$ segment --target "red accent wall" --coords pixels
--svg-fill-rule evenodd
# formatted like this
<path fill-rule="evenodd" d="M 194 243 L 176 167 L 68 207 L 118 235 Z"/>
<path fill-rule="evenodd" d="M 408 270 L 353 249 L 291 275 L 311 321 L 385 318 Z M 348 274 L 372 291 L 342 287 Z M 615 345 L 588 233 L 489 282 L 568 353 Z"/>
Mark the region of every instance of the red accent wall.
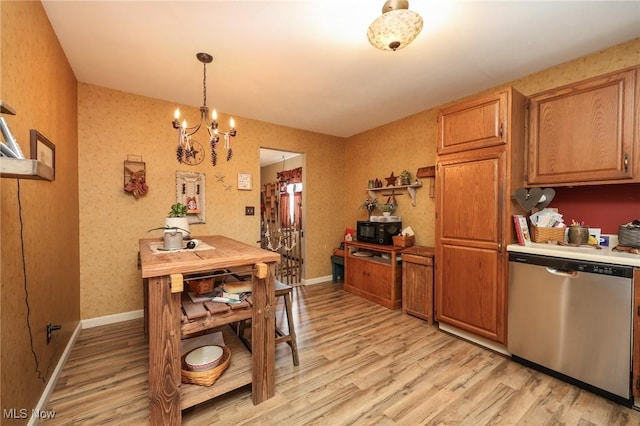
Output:
<path fill-rule="evenodd" d="M 554 188 L 556 195 L 549 206 L 557 209 L 563 216 L 565 223 L 569 224 L 572 220 L 581 221 L 593 228 L 601 228 L 601 233 L 612 234 L 617 234 L 619 225 L 630 222 L 635 219 L 640 219 L 640 184 L 614 184 L 610 185 L 571 187 Z"/>

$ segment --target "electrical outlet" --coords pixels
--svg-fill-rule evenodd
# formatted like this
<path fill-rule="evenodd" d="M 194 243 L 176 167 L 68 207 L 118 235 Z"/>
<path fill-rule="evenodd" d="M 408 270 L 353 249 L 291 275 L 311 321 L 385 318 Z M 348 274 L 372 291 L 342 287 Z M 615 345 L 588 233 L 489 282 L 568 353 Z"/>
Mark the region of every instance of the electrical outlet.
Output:
<path fill-rule="evenodd" d="M 255 214 L 255 207 L 253 206 L 245 206 L 245 215 L 250 216 L 256 215 Z"/>
<path fill-rule="evenodd" d="M 53 325 L 49 322 L 48 321 L 46 328 L 47 343 L 48 345 L 52 337 L 52 332 L 55 331 L 59 330 L 61 329 L 61 325 Z"/>

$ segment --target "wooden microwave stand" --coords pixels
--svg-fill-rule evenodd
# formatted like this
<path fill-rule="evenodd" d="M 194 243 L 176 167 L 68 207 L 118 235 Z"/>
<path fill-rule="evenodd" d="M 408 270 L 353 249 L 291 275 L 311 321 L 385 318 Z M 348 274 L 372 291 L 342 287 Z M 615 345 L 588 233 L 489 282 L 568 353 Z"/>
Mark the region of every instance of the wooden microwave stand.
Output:
<path fill-rule="evenodd" d="M 401 268 L 398 264 L 398 254 L 405 249 L 391 245 L 380 245 L 353 241 L 346 242 L 345 261 L 345 280 L 343 289 L 352 293 L 391 309 L 399 309 L 402 305 L 402 293 Z M 369 252 L 374 255 L 370 257 L 358 257 L 351 252 L 356 249 L 362 252 Z M 384 254 L 386 259 L 381 258 Z"/>
<path fill-rule="evenodd" d="M 280 254 L 265 250 L 222 236 L 196 237 L 210 246 L 211 250 L 153 252 L 150 245 L 162 241 L 158 239 L 139 239 L 140 262 L 144 284 L 146 316 L 145 320 L 149 335 L 149 397 L 150 425 L 181 425 L 181 410 L 250 383 L 252 384 L 252 400 L 256 405 L 272 397 L 275 393 L 275 299 L 274 280 L 275 266 L 280 260 Z M 253 276 L 253 308 L 235 311 L 225 314 L 208 316 L 194 324 L 182 324 L 181 300 L 184 275 L 209 272 L 240 267 L 264 272 Z M 252 355 L 246 355 L 238 351 L 245 349 L 236 342 L 234 333 L 224 334 L 225 344 L 232 348 L 231 365 L 214 385 L 209 387 L 181 383 L 181 357 L 180 350 L 181 338 L 193 333 L 235 322 L 247 318 L 252 318 Z M 242 362 L 243 358 L 250 361 Z"/>

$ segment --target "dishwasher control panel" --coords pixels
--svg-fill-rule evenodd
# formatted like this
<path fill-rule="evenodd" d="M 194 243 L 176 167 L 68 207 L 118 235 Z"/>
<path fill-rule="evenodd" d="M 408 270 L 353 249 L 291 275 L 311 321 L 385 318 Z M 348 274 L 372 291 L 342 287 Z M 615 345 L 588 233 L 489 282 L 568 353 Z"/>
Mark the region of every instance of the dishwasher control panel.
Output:
<path fill-rule="evenodd" d="M 562 271 L 574 271 L 626 278 L 633 278 L 633 268 L 628 266 L 616 265 L 597 262 L 591 262 L 571 259 L 559 258 L 538 255 L 509 252 L 509 262 L 523 263 L 544 266 Z"/>

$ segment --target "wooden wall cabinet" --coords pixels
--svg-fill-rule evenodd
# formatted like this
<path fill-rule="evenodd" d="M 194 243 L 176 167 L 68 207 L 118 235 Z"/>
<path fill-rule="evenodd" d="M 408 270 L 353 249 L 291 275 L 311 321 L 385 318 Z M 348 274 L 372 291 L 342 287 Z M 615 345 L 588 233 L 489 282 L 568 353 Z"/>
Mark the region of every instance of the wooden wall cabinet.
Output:
<path fill-rule="evenodd" d="M 507 112 L 504 107 L 507 103 L 506 92 L 477 97 L 472 100 L 452 106 L 442 111 L 439 118 L 437 154 L 445 154 L 498 145 L 505 145 L 508 141 L 506 129 Z"/>
<path fill-rule="evenodd" d="M 492 95 L 487 95 L 465 101 L 444 110 L 439 114 L 439 131 L 438 152 L 436 162 L 436 238 L 435 257 L 437 261 L 435 270 L 436 286 L 436 320 L 500 344 L 506 344 L 508 267 L 506 245 L 515 241 L 511 214 L 522 214 L 521 210 L 509 195 L 524 184 L 524 123 L 525 97 L 511 88 Z M 454 127 L 447 119 L 451 114 L 486 119 L 489 104 L 494 105 L 491 112 L 500 111 L 498 118 L 492 121 L 501 128 L 500 137 L 488 135 L 484 138 L 476 137 L 473 144 L 466 145 L 469 149 L 452 151 L 446 148 L 454 145 L 445 140 L 449 135 L 472 134 L 480 128 L 475 120 L 457 120 Z"/>
<path fill-rule="evenodd" d="M 400 309 L 402 304 L 401 268 L 399 264 L 397 255 L 401 252 L 402 248 L 386 245 L 353 242 L 346 242 L 345 267 L 345 276 L 344 289 L 352 293 L 391 309 Z M 350 248 L 370 252 L 374 256 L 366 257 L 358 257 L 351 252 Z M 381 260 L 382 256 L 388 257 L 388 262 Z"/>
<path fill-rule="evenodd" d="M 640 156 L 639 105 L 638 68 L 632 68 L 593 78 L 533 95 L 528 100 L 528 148 L 526 181 L 529 186 L 544 185 L 557 185 L 568 186 L 596 184 L 640 182 Z"/>
<path fill-rule="evenodd" d="M 433 280 L 434 248 L 430 247 L 414 246 L 403 251 L 402 256 L 402 313 L 409 314 L 424 319 L 429 324 L 433 324 Z"/>

